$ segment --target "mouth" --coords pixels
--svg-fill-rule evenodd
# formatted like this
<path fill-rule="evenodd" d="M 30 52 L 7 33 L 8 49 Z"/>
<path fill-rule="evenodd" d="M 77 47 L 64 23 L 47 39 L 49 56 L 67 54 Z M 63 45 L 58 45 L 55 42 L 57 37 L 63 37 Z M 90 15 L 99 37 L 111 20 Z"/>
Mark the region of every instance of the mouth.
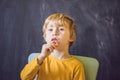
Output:
<path fill-rule="evenodd" d="M 55 47 L 57 47 L 59 44 L 58 39 L 54 38 L 52 38 L 51 41 L 52 41 L 52 45 Z"/>
<path fill-rule="evenodd" d="M 55 38 L 52 38 L 51 41 L 56 41 L 54 40 L 59 41 Z"/>

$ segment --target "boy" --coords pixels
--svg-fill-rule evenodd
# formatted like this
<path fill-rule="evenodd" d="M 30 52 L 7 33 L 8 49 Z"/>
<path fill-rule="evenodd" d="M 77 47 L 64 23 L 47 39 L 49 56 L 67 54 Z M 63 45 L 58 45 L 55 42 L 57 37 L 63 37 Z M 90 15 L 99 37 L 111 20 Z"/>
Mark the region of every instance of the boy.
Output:
<path fill-rule="evenodd" d="M 43 44 L 41 51 L 41 52 L 35 59 L 25 66 L 23 70 L 21 72 L 21 79 L 24 80 L 33 80 L 36 74 L 38 75 L 37 80 L 85 80 L 85 77 L 83 65 L 77 60 L 69 54 L 69 48 L 73 43 L 76 39 L 76 27 L 75 23 L 68 15 L 60 13 L 56 13 L 49 16 L 46 20 L 43 26 L 43 35 L 44 39 L 46 42 L 46 44 Z"/>

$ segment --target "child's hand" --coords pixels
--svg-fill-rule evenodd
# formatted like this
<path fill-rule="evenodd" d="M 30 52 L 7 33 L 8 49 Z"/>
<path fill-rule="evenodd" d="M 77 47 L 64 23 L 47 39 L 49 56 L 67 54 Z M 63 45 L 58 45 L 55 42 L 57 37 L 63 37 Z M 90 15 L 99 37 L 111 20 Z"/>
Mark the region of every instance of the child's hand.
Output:
<path fill-rule="evenodd" d="M 45 58 L 46 57 L 53 51 L 54 47 L 50 44 L 43 44 L 40 56 Z"/>
<path fill-rule="evenodd" d="M 39 64 L 41 64 L 45 58 L 49 55 L 51 55 L 49 54 L 53 51 L 54 47 L 50 44 L 43 44 L 42 49 L 40 54 L 37 58 Z"/>
<path fill-rule="evenodd" d="M 51 51 L 52 53 L 53 51 L 57 46 L 58 48 L 59 43 L 57 39 L 53 38 L 55 39 L 52 39 L 50 44 L 43 44 L 41 51 L 41 53 L 38 57 L 39 60 L 43 60 L 44 59 L 49 55 L 50 55 Z"/>

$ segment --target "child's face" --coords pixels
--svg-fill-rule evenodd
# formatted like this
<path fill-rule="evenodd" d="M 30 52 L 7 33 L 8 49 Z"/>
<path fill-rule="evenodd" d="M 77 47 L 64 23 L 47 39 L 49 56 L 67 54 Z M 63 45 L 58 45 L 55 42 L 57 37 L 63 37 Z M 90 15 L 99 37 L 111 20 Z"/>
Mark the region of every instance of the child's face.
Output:
<path fill-rule="evenodd" d="M 53 39 L 56 39 L 58 42 L 58 46 L 62 46 L 62 47 L 67 45 L 65 44 L 69 45 L 70 36 L 69 25 L 64 26 L 62 25 L 55 24 L 54 22 L 49 22 L 49 23 L 46 29 L 44 35 L 45 33 L 44 37 L 47 43 L 50 44 L 51 44 Z"/>

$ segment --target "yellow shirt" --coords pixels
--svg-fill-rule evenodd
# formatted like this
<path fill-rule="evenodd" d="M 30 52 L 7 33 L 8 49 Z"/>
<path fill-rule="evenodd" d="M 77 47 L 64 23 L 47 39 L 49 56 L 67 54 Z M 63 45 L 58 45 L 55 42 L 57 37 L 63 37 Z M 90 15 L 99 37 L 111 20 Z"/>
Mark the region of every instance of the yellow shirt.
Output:
<path fill-rule="evenodd" d="M 24 67 L 24 68 L 21 73 L 21 79 L 24 80 L 33 80 L 36 74 L 38 74 L 38 76 L 37 80 L 85 80 L 85 77 L 83 65 L 77 60 L 73 57 L 65 59 L 60 60 L 51 56 L 50 56 L 46 58 L 41 65 L 37 64 L 37 60 L 36 58 Z"/>

